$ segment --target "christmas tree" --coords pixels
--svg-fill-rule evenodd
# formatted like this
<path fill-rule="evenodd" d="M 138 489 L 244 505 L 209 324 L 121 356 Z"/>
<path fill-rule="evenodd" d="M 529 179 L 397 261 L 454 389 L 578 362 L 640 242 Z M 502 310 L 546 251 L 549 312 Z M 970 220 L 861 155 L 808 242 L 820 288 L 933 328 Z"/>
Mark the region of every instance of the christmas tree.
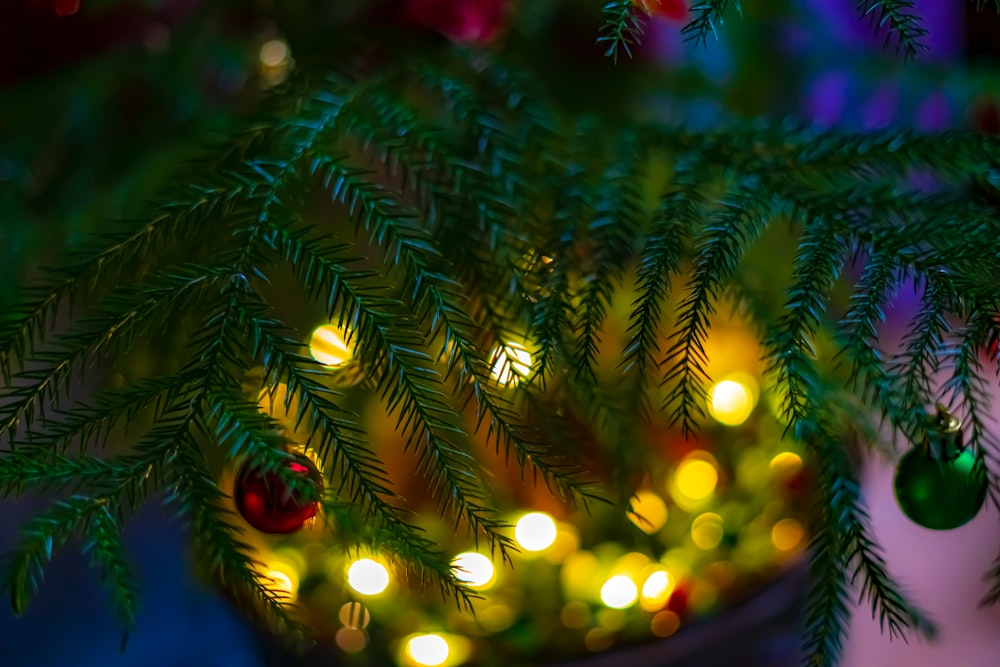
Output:
<path fill-rule="evenodd" d="M 313 0 L 291 3 L 18 0 L 0 11 L 6 65 L 1 206 L 9 280 L 0 295 L 0 494 L 46 493 L 48 508 L 25 522 L 2 570 L 15 612 L 28 606 L 56 549 L 80 540 L 128 631 L 143 597 L 121 531 L 141 505 L 163 501 L 190 529 L 200 569 L 253 619 L 289 641 L 319 638 L 360 664 L 385 658 L 407 665 L 532 664 L 673 636 L 687 623 L 725 614 L 806 558 L 810 585 L 802 628 L 805 665 L 838 665 L 853 601 L 860 597 L 890 637 L 935 636 L 935 623 L 890 575 L 857 482 L 858 450 L 871 447 L 899 459 L 894 490 L 902 512 L 922 526 L 940 531 L 964 525 L 997 498 L 996 443 L 987 421 L 988 387 L 997 363 L 1000 262 L 995 106 L 983 106 L 973 131 L 929 131 L 891 126 L 859 133 L 776 119 L 768 105 L 801 70 L 772 53 L 746 64 L 748 79 L 657 63 L 649 31 L 667 30 L 701 49 L 722 33 L 752 52 L 791 9 L 782 3 L 532 0 Z M 911 1 L 863 0 L 854 9 L 884 46 L 886 66 L 913 80 L 937 75 L 920 58 L 933 34 Z M 897 350 L 879 340 L 885 311 L 910 284 L 921 296 Z M 1000 559 L 982 591 L 984 605 L 1000 600 Z M 729 100 L 706 110 L 706 90 Z"/>

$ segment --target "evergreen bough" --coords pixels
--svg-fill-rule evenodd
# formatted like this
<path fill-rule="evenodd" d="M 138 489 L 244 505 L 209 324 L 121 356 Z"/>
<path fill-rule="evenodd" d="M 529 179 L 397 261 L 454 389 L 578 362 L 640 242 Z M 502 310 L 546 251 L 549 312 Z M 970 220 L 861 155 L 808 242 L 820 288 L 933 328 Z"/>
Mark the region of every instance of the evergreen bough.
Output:
<path fill-rule="evenodd" d="M 419 451 L 419 472 L 454 523 L 506 558 L 512 546 L 473 454 L 463 409 L 469 405 L 493 444 L 566 502 L 584 504 L 607 496 L 560 444 L 566 427 L 539 402 L 542 393 L 569 397 L 599 433 L 625 433 L 630 419 L 663 409 L 686 434 L 698 430 L 706 397 L 705 343 L 716 307 L 733 299 L 761 338 L 790 436 L 808 446 L 819 473 L 811 555 L 812 586 L 805 621 L 807 665 L 835 666 L 844 639 L 852 584 L 891 636 L 934 633 L 934 624 L 909 601 L 887 572 L 843 444 L 847 431 L 878 438 L 869 418 L 881 416 L 896 434 L 911 442 L 922 437 L 925 406 L 942 400 L 965 418 L 969 444 L 989 461 L 993 502 L 998 502 L 998 449 L 981 415 L 986 382 L 979 352 L 998 340 L 1000 227 L 994 190 L 972 182 L 995 183 L 1000 141 L 963 132 L 915 133 L 890 130 L 859 135 L 738 122 L 710 132 L 616 120 L 564 108 L 501 54 L 457 50 L 338 70 L 306 69 L 273 94 L 273 111 L 182 176 L 140 220 L 123 222 L 82 249 L 0 315 L 0 494 L 56 493 L 51 508 L 27 522 L 3 572 L 15 611 L 25 608 L 56 548 L 77 537 L 110 588 L 120 616 L 131 626 L 140 595 L 120 536 L 123 523 L 148 497 L 162 493 L 189 523 L 209 569 L 250 609 L 290 633 L 300 632 L 282 599 L 259 573 L 231 515 L 220 506 L 219 469 L 233 459 L 283 472 L 285 438 L 255 400 L 285 384 L 285 408 L 294 408 L 329 476 L 323 511 L 346 540 L 390 553 L 464 606 L 476 596 L 456 579 L 445 555 L 407 517 L 356 413 L 348 410 L 282 316 L 270 280 L 285 273 L 328 317 L 353 331 L 355 352 L 409 445 Z M 751 287 L 744 259 L 777 226 L 798 245 L 780 314 L 768 308 Z M 634 298 L 615 383 L 596 372 L 599 338 L 617 285 L 633 286 Z M 898 355 L 880 350 L 876 331 L 895 288 L 914 279 L 925 294 Z M 916 55 L 924 32 L 908 1 L 858 2 L 906 56 Z M 641 37 L 642 19 L 632 2 L 608 2 L 600 39 L 610 57 L 629 52 Z M 514 335 L 531 341 L 536 350 L 532 372 L 517 386 L 500 387 L 491 376 L 492 357 Z M 152 372 L 97 391 L 87 377 L 93 368 L 117 367 L 152 346 L 167 346 L 169 354 Z M 740 2 L 696 2 L 685 34 L 702 42 Z M 616 468 L 610 496 L 627 504 L 629 471 L 643 465 L 626 436 L 608 455 Z M 671 293 L 679 298 L 667 348 L 658 342 Z M 332 227 L 315 212 L 333 208 L 354 223 Z M 823 337 L 837 341 L 835 365 L 817 352 Z M 839 316 L 830 297 L 847 284 L 853 289 Z M 101 451 L 137 428 L 127 453 Z M 914 172 L 934 175 L 933 192 L 911 186 Z M 999 558 L 985 603 L 1000 600 Z M 671 165 L 667 181 L 647 177 L 655 161 Z M 650 403 L 655 384 L 664 385 L 665 405 Z M 314 492 L 297 477 L 285 476 L 298 493 Z M 950 374 L 944 387 L 933 386 L 937 369 Z M 847 269 L 861 260 L 864 267 L 855 279 Z"/>

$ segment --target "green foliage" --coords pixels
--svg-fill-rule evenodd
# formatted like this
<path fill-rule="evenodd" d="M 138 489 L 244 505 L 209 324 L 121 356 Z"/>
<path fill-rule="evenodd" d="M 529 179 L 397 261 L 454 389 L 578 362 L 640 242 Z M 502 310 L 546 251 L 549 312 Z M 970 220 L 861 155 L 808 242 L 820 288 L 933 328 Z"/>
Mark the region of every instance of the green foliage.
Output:
<path fill-rule="evenodd" d="M 857 5 L 858 13 L 869 18 L 876 31 L 886 29 L 884 46 L 894 45 L 897 51 L 903 53 L 906 59 L 912 59 L 921 50 L 927 48 L 920 42 L 927 34 L 927 29 L 921 26 L 921 19 L 914 11 L 913 1 L 908 0 L 858 0 Z"/>
<path fill-rule="evenodd" d="M 732 295 L 763 339 L 769 376 L 782 396 L 787 435 L 806 444 L 820 472 L 806 633 L 807 665 L 832 667 L 840 653 L 853 585 L 891 637 L 934 629 L 889 576 L 841 442 L 849 431 L 879 437 L 865 410 L 873 405 L 897 436 L 917 440 L 925 427 L 924 409 L 945 394 L 969 426 L 969 445 L 993 458 L 996 451 L 984 426 L 984 370 L 977 355 L 996 335 L 999 223 L 989 193 L 967 187 L 972 177 L 1000 161 L 1000 141 L 964 133 L 820 133 L 758 123 L 701 131 L 609 118 L 560 106 L 544 87 L 501 55 L 449 50 L 449 57 L 401 58 L 351 74 L 324 71 L 274 92 L 274 109 L 192 168 L 145 213 L 72 256 L 0 317 L 0 494 L 52 493 L 52 507 L 27 523 L 4 572 L 15 610 L 24 609 L 56 547 L 80 537 L 128 625 L 138 605 L 137 588 L 121 543 L 121 526 L 146 498 L 161 491 L 190 526 L 207 568 L 243 604 L 278 629 L 300 632 L 292 608 L 262 577 L 219 483 L 225 466 L 243 462 L 281 473 L 294 490 L 317 501 L 349 547 L 373 547 L 397 557 L 415 580 L 468 607 L 475 596 L 457 580 L 445 556 L 408 513 L 361 417 L 326 368 L 306 353 L 302 331 L 316 323 L 289 309 L 287 293 L 301 293 L 315 312 L 349 330 L 366 382 L 417 459 L 416 472 L 455 527 L 507 558 L 513 545 L 473 443 L 475 432 L 568 503 L 582 505 L 609 494 L 627 506 L 632 476 L 644 463 L 633 433 L 641 419 L 662 408 L 685 434 L 697 432 L 704 417 L 708 336 L 718 308 Z M 784 301 L 779 314 L 760 307 L 744 284 L 754 246 L 787 226 L 796 246 L 788 284 L 763 297 Z M 327 475 L 323 494 L 285 468 L 292 437 L 258 407 L 261 393 L 278 402 L 279 387 L 305 441 Z M 889 357 L 878 347 L 877 327 L 898 286 L 912 277 L 926 290 L 899 355 Z M 635 43 L 641 22 L 631 1 L 605 4 L 603 40 L 612 58 Z M 920 33 L 903 2 L 870 2 L 861 9 L 887 25 L 904 51 L 915 50 Z M 522 382 L 502 384 L 492 375 L 501 345 L 527 339 L 534 365 Z M 740 2 L 698 2 L 687 35 L 703 41 Z M 601 461 L 582 466 L 577 427 L 596 439 Z M 917 193 L 908 179 L 915 168 L 934 174 L 940 190 Z M 614 317 L 627 329 L 622 349 L 610 349 L 601 336 Z M 615 296 L 631 288 L 626 313 L 616 313 Z M 988 599 L 1000 600 L 1000 565 Z M 851 294 L 845 305 L 833 297 L 846 282 Z M 943 388 L 934 384 L 937 370 L 951 373 Z M 665 404 L 649 400 L 662 386 Z"/>

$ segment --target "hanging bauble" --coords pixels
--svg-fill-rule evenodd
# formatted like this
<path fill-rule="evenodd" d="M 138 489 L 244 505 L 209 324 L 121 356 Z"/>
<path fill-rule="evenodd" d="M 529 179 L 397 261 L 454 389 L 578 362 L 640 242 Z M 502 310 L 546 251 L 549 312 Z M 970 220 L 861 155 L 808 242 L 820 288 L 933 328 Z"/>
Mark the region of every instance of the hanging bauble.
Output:
<path fill-rule="evenodd" d="M 925 438 L 901 459 L 897 467 L 894 484 L 897 501 L 904 513 L 917 524 L 930 529 L 941 530 L 953 529 L 965 524 L 977 515 L 986 498 L 988 484 L 985 465 L 980 454 L 962 446 L 961 422 L 946 411 L 942 406 L 938 406 L 937 414 L 930 417 Z"/>
<path fill-rule="evenodd" d="M 264 533 L 281 534 L 293 532 L 301 528 L 317 514 L 323 484 L 322 475 L 310 459 L 302 455 L 293 455 L 284 464 L 288 471 L 310 481 L 316 491 L 312 498 L 305 498 L 302 493 L 291 488 L 281 472 L 277 470 L 264 471 L 259 467 L 243 464 L 237 473 L 234 485 L 234 498 L 239 512 L 252 527 Z"/>

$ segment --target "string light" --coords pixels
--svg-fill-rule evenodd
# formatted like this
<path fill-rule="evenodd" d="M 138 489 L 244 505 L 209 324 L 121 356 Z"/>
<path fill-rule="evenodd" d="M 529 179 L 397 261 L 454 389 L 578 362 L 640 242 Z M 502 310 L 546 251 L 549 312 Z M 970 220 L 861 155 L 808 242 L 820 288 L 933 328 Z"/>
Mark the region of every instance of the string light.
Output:
<path fill-rule="evenodd" d="M 665 502 L 658 495 L 650 491 L 640 491 L 632 498 L 631 509 L 628 513 L 629 520 L 645 533 L 650 534 L 657 532 L 667 522 L 668 512 Z"/>
<path fill-rule="evenodd" d="M 347 573 L 348 583 L 353 590 L 364 595 L 377 595 L 383 592 L 389 585 L 389 574 L 385 566 L 371 559 L 364 558 L 356 561 L 349 566 Z"/>
<path fill-rule="evenodd" d="M 338 617 L 344 627 L 356 629 L 363 629 L 367 627 L 370 621 L 370 615 L 366 607 L 357 601 L 345 603 L 339 610 Z"/>
<path fill-rule="evenodd" d="M 450 651 L 448 641 L 442 636 L 435 633 L 430 633 L 412 636 L 406 643 L 405 653 L 415 664 L 428 667 L 433 667 L 444 664 L 448 659 Z"/>
<path fill-rule="evenodd" d="M 641 589 L 641 600 L 643 607 L 649 610 L 654 610 L 666 603 L 674 588 L 673 583 L 667 571 L 660 569 L 652 571 L 646 578 Z"/>
<path fill-rule="evenodd" d="M 555 522 L 551 516 L 543 512 L 533 512 L 522 516 L 515 525 L 514 537 L 520 547 L 529 552 L 536 552 L 545 550 L 555 542 L 557 534 L 557 528 Z"/>
<path fill-rule="evenodd" d="M 474 552 L 467 552 L 457 555 L 451 562 L 451 566 L 455 571 L 455 578 L 474 589 L 485 589 L 494 583 L 496 571 L 492 562 L 486 555 Z"/>
<path fill-rule="evenodd" d="M 755 407 L 757 388 L 756 381 L 750 376 L 743 374 L 734 374 L 714 385 L 709 392 L 709 412 L 716 421 L 728 426 L 739 426 L 749 417 Z"/>
<path fill-rule="evenodd" d="M 704 513 L 695 518 L 692 523 L 691 534 L 692 540 L 700 549 L 707 550 L 715 548 L 721 541 L 724 534 L 722 518 L 718 514 L 710 513 Z"/>
<path fill-rule="evenodd" d="M 335 635 L 335 641 L 338 647 L 345 652 L 353 654 L 359 653 L 367 647 L 369 639 L 366 632 L 357 628 L 343 627 L 338 629 Z"/>
<path fill-rule="evenodd" d="M 782 551 L 790 551 L 798 547 L 804 538 L 805 532 L 803 525 L 797 520 L 790 518 L 784 518 L 777 522 L 773 527 L 771 533 L 771 538 L 772 542 L 776 548 Z"/>
<path fill-rule="evenodd" d="M 320 363 L 334 367 L 343 366 L 351 360 L 353 355 L 337 328 L 331 324 L 326 324 L 315 329 L 312 334 L 309 347 L 311 356 Z"/>
<path fill-rule="evenodd" d="M 699 501 L 705 500 L 713 494 L 718 481 L 718 473 L 712 456 L 706 452 L 698 451 L 690 454 L 679 464 L 674 475 L 674 495 L 676 500 L 680 501 L 684 500 Z M 676 498 L 679 494 L 683 498 Z"/>
<path fill-rule="evenodd" d="M 601 588 L 600 596 L 602 601 L 606 606 L 617 609 L 622 609 L 632 606 L 638 598 L 639 593 L 638 588 L 633 580 L 629 577 L 625 575 L 615 575 L 608 579 Z"/>
<path fill-rule="evenodd" d="M 501 385 L 517 384 L 520 379 L 527 377 L 530 373 L 532 362 L 531 354 L 521 345 L 510 341 L 507 345 L 495 347 L 491 356 L 493 363 L 491 370 L 492 377 Z"/>
<path fill-rule="evenodd" d="M 770 462 L 769 467 L 773 474 L 780 478 L 787 479 L 800 471 L 804 462 L 799 455 L 791 452 L 782 452 L 773 457 Z"/>

